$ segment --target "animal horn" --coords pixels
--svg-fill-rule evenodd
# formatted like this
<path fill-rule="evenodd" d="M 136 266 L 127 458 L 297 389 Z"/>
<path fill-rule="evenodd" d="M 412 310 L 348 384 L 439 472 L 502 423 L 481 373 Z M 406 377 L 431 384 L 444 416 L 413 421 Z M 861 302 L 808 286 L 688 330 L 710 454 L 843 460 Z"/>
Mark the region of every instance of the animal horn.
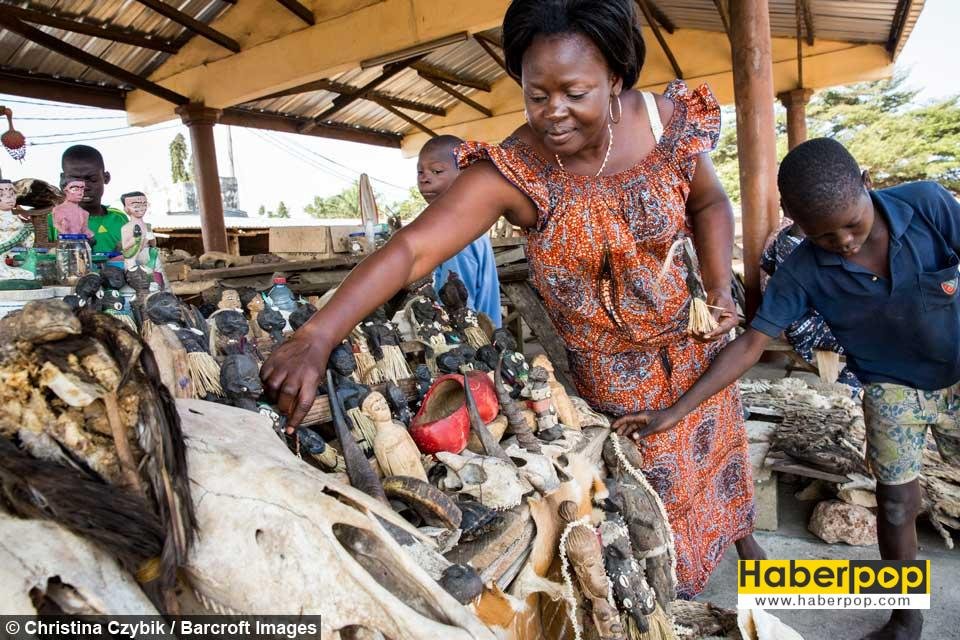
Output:
<path fill-rule="evenodd" d="M 366 494 L 388 505 L 389 503 L 382 485 L 353 436 L 344 416 L 344 412 L 337 394 L 332 370 L 328 368 L 327 373 L 328 399 L 330 404 L 336 434 L 340 442 L 347 474 L 351 485 Z"/>
<path fill-rule="evenodd" d="M 383 484 L 384 490 L 388 497 L 408 505 L 422 517 L 430 526 L 442 526 L 451 530 L 459 528 L 462 522 L 462 511 L 451 498 L 432 485 L 416 478 L 405 476 L 391 476 L 384 479 Z"/>
<path fill-rule="evenodd" d="M 471 429 L 477 436 L 483 448 L 486 455 L 496 457 L 508 462 L 511 466 L 515 466 L 513 462 L 496 440 L 481 419 L 469 384 L 468 376 L 464 373 L 463 378 L 463 383 L 466 403 Z"/>

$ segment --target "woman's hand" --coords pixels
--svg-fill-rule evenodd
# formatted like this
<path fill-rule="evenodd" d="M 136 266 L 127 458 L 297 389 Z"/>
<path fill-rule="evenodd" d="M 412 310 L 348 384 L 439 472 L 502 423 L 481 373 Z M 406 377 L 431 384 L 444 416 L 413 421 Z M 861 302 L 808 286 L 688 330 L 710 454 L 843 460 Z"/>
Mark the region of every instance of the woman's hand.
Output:
<path fill-rule="evenodd" d="M 612 424 L 612 428 L 621 436 L 628 437 L 638 442 L 642 439 L 656 433 L 668 431 L 679 423 L 680 417 L 675 416 L 673 412 L 668 409 L 657 411 L 642 411 L 635 414 L 631 414 L 620 417 Z"/>
<path fill-rule="evenodd" d="M 261 376 L 268 396 L 275 400 L 281 413 L 288 417 L 286 429 L 288 434 L 293 433 L 311 409 L 317 394 L 318 387 L 324 378 L 328 358 L 332 348 L 328 345 L 329 341 L 308 326 L 304 326 L 292 336 L 275 349 L 261 368 Z"/>
<path fill-rule="evenodd" d="M 739 318 L 732 294 L 729 288 L 709 291 L 707 295 L 707 303 L 714 318 L 719 326 L 712 331 L 702 334 L 692 334 L 693 338 L 701 342 L 712 342 L 729 334 L 730 330 L 737 326 Z"/>

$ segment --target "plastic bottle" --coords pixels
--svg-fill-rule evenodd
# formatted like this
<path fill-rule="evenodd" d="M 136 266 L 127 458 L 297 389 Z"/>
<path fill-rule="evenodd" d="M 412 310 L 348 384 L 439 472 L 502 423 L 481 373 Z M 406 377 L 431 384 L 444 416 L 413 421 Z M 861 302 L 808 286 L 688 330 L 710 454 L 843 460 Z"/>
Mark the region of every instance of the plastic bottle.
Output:
<path fill-rule="evenodd" d="M 279 311 L 289 313 L 297 309 L 297 303 L 292 291 L 286 286 L 286 278 L 282 276 L 275 276 L 273 281 L 274 285 L 269 294 L 270 299 L 273 307 L 276 307 Z"/>

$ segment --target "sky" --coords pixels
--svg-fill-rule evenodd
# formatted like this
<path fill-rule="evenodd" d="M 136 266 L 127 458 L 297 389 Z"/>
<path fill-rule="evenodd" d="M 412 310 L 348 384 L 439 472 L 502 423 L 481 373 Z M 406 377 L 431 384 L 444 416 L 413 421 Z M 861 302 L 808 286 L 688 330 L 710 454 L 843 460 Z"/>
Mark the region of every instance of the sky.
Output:
<path fill-rule="evenodd" d="M 303 207 L 316 197 L 336 194 L 359 177 L 361 171 L 367 172 L 385 204 L 405 199 L 408 189 L 415 185 L 415 159 L 403 159 L 399 150 L 298 135 L 231 127 L 234 175 L 238 178 L 240 208 L 255 216 L 261 206 L 273 211 L 282 200 L 295 217 L 303 216 Z M 179 131 L 189 140 L 189 132 L 181 123 L 169 122 L 146 128 L 128 128 L 122 112 L 66 105 L 0 94 L 0 102 L 13 110 L 15 127 L 26 135 L 30 143 L 25 160 L 21 165 L 0 151 L 0 171 L 8 178 L 34 177 L 54 182 L 58 181 L 60 153 L 72 143 L 90 143 L 102 151 L 112 179 L 105 192 L 105 203 L 116 203 L 121 193 L 139 189 L 149 194 L 170 181 L 168 144 Z M 960 94 L 960 77 L 954 65 L 960 57 L 960 43 L 954 27 L 960 23 L 960 3 L 955 0 L 927 0 L 924 10 L 896 65 L 910 71 L 909 84 L 921 91 L 917 99 L 927 101 Z M 230 175 L 226 126 L 216 126 L 215 130 L 220 175 Z"/>

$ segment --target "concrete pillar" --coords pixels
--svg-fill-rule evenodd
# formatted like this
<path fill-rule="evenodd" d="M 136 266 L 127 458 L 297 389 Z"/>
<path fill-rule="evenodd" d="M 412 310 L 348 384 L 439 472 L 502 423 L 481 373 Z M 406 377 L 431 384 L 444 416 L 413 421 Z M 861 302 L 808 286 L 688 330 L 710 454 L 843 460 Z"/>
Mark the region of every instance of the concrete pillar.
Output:
<path fill-rule="evenodd" d="M 792 149 L 807 140 L 806 107 L 813 93 L 810 89 L 796 89 L 778 94 L 778 98 L 787 110 L 788 149 Z"/>
<path fill-rule="evenodd" d="M 739 0 L 730 4 L 732 62 L 737 123 L 737 136 L 741 197 L 746 301 L 748 320 L 755 313 L 761 299 L 759 262 L 766 238 L 776 228 L 778 219 L 778 197 L 776 185 L 776 142 L 770 24 L 767 0 Z"/>
<path fill-rule="evenodd" d="M 220 116 L 220 110 L 208 108 L 199 103 L 192 103 L 177 108 L 177 113 L 189 128 L 194 161 L 195 182 L 197 189 L 200 208 L 202 239 L 205 252 L 227 252 L 228 248 L 213 129 Z"/>

